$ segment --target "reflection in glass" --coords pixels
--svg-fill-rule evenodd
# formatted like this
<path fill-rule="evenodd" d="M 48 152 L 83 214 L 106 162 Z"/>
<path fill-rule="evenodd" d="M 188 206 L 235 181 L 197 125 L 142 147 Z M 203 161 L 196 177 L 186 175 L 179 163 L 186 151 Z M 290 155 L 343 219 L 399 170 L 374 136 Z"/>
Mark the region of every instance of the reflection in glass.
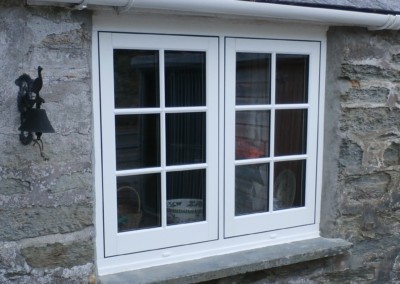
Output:
<path fill-rule="evenodd" d="M 299 161 L 294 161 L 276 162 L 274 170 L 274 210 L 279 210 L 305 206 L 305 186 L 306 160 L 297 160 Z"/>
<path fill-rule="evenodd" d="M 160 174 L 148 174 L 146 175 L 142 175 L 117 178 L 117 194 L 118 228 L 118 232 L 128 231 L 156 227 L 161 227 L 161 181 Z"/>
<path fill-rule="evenodd" d="M 159 107 L 159 52 L 150 50 L 134 50 L 114 49 L 114 76 L 115 108 L 153 107 Z"/>
<path fill-rule="evenodd" d="M 176 51 L 165 51 L 165 85 L 166 83 L 165 94 L 166 106 L 169 107 L 194 106 L 206 106 L 206 52 Z"/>
<path fill-rule="evenodd" d="M 266 104 L 270 104 L 270 84 L 271 56 L 270 54 L 256 53 L 236 53 L 236 105 L 243 105 Z"/>
<path fill-rule="evenodd" d="M 265 157 L 269 156 L 270 111 L 237 111 L 236 114 L 236 159 L 245 159 Z"/>
<path fill-rule="evenodd" d="M 236 166 L 235 171 L 235 216 L 255 213 L 266 212 L 268 211 L 269 181 L 269 164 L 258 164 L 254 165 L 244 165 Z"/>
<path fill-rule="evenodd" d="M 171 172 L 167 173 L 167 224 L 170 225 L 195 222 L 204 221 L 206 218 L 205 214 L 206 210 L 206 169 L 201 169 L 199 170 L 194 170 Z"/>
<path fill-rule="evenodd" d="M 116 145 L 116 166 L 117 170 L 142 168 L 145 167 L 154 167 L 160 165 L 160 135 L 159 114 L 144 114 L 142 115 L 118 115 L 115 117 Z"/>
<path fill-rule="evenodd" d="M 206 160 L 206 114 L 202 112 L 197 113 L 174 113 L 166 115 L 166 147 L 167 165 L 191 164 L 194 163 L 204 163 Z"/>
<path fill-rule="evenodd" d="M 309 55 L 294 55 L 278 54 L 276 57 L 276 104 L 307 103 L 308 99 L 308 85 L 309 63 Z"/>
<path fill-rule="evenodd" d="M 294 110 L 276 110 L 275 123 L 275 155 L 278 156 L 288 155 L 305 154 L 306 152 L 307 128 L 307 110 L 301 109 L 296 109 Z"/>

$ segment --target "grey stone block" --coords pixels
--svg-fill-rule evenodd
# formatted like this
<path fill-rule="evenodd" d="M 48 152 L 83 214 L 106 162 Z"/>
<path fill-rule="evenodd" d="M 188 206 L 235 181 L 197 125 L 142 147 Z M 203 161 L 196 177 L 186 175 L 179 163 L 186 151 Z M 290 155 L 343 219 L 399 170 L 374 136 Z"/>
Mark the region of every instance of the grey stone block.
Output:
<path fill-rule="evenodd" d="M 42 207 L 20 208 L 17 210 L 5 211 L 0 209 L 0 224 L 3 224 L 2 229 L 0 232 L 0 241 L 12 241 L 53 234 L 60 234 L 78 231 L 93 224 L 93 210 L 90 204 L 77 204 L 79 205 L 52 207 Z"/>
<path fill-rule="evenodd" d="M 57 243 L 53 244 L 49 244 L 43 247 L 28 247 L 21 250 L 21 254 L 25 259 L 28 265 L 35 268 L 53 268 L 62 267 L 69 268 L 93 262 L 94 250 L 92 239 L 91 241 L 75 242 L 67 244 Z"/>

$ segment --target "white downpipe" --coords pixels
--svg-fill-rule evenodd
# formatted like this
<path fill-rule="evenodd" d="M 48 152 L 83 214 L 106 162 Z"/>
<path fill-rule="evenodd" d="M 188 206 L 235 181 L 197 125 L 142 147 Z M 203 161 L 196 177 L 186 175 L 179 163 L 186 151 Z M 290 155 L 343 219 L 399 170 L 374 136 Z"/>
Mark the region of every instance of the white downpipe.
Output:
<path fill-rule="evenodd" d="M 120 12 L 137 8 L 163 10 L 170 10 L 183 12 L 231 15 L 255 17 L 259 18 L 320 23 L 330 25 L 337 25 L 360 26 L 367 27 L 372 30 L 390 29 L 395 30 L 400 30 L 400 15 L 387 15 L 371 13 L 347 11 L 330 9 L 283 5 L 245 1 L 231 0 L 83 0 L 28 0 L 28 4 L 40 4 L 44 5 L 59 4 L 71 4 L 81 8 L 83 2 L 87 5 L 95 5 L 116 7 Z"/>

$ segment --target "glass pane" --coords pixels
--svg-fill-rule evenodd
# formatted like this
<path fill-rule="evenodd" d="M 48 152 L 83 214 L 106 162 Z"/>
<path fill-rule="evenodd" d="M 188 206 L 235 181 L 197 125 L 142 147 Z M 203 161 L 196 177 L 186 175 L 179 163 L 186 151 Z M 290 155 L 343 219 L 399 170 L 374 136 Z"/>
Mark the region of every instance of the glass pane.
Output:
<path fill-rule="evenodd" d="M 269 181 L 269 164 L 259 164 L 255 165 L 246 165 L 236 166 L 235 171 L 235 216 L 254 213 L 266 212 L 268 211 Z"/>
<path fill-rule="evenodd" d="M 165 82 L 166 88 L 165 92 L 166 96 L 166 106 L 170 107 L 193 106 L 206 106 L 206 52 L 174 51 L 165 51 Z"/>
<path fill-rule="evenodd" d="M 204 163 L 206 160 L 206 113 L 174 113 L 166 115 L 166 147 L 167 165 L 189 164 L 196 163 Z"/>
<path fill-rule="evenodd" d="M 160 135 L 159 114 L 146 114 L 144 115 L 117 115 L 115 118 L 116 142 L 116 166 L 117 170 L 130 169 L 160 166 Z"/>
<path fill-rule="evenodd" d="M 117 199 L 118 221 L 118 232 L 120 232 L 156 227 L 161 227 L 161 181 L 160 174 L 149 174 L 145 175 L 142 175 L 117 178 Z"/>
<path fill-rule="evenodd" d="M 276 110 L 276 115 L 275 120 L 276 124 L 275 135 L 275 156 L 289 155 L 302 154 L 306 154 L 307 130 L 307 110 L 296 109 L 298 110 Z"/>
<path fill-rule="evenodd" d="M 270 82 L 271 56 L 270 54 L 254 53 L 237 53 L 236 58 L 236 105 L 270 104 Z"/>
<path fill-rule="evenodd" d="M 236 159 L 244 159 L 264 157 L 268 157 L 269 155 L 270 117 L 270 111 L 236 111 Z"/>
<path fill-rule="evenodd" d="M 207 218 L 205 214 L 206 210 L 206 171 L 205 169 L 173 172 L 167 173 L 167 224 L 170 225 L 203 221 Z"/>
<path fill-rule="evenodd" d="M 294 161 L 276 162 L 274 170 L 274 210 L 280 210 L 285 209 L 305 206 L 305 184 L 306 162 L 304 159 L 299 161 Z"/>
<path fill-rule="evenodd" d="M 308 99 L 308 89 L 309 59 L 309 55 L 291 55 L 279 54 L 276 58 L 276 104 L 303 103 L 307 103 Z"/>
<path fill-rule="evenodd" d="M 126 50 L 116 49 L 114 52 L 114 81 L 115 103 L 115 108 L 153 107 L 159 107 L 159 52 L 150 50 Z"/>

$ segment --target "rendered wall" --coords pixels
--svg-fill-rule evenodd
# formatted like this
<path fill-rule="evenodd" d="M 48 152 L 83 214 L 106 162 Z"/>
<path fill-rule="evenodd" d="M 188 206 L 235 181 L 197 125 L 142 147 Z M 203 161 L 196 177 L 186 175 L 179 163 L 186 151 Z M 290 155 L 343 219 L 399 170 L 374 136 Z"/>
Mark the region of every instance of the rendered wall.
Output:
<path fill-rule="evenodd" d="M 92 161 L 91 104 L 91 15 L 86 12 L 79 12 L 49 8 L 26 8 L 21 1 L 0 0 L 0 142 L 0 283 L 86 283 L 95 270 L 94 264 L 93 189 Z M 41 158 L 38 146 L 23 146 L 19 141 L 19 113 L 17 107 L 17 96 L 19 88 L 13 82 L 23 73 L 29 74 L 33 79 L 37 77 L 37 68 L 40 64 L 43 68 L 43 87 L 40 93 L 46 102 L 42 105 L 57 133 L 43 135 L 44 149 L 50 161 L 45 161 Z"/>

